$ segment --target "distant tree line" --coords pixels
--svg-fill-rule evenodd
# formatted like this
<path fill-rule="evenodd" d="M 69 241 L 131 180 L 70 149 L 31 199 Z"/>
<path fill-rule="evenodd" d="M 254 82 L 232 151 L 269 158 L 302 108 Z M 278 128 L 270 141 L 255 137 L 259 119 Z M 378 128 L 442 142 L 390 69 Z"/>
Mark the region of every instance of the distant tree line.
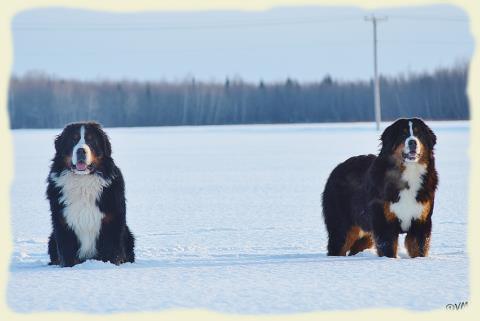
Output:
<path fill-rule="evenodd" d="M 224 83 L 196 81 L 194 78 L 179 82 L 156 81 L 152 82 L 124 81 L 83 81 L 62 79 L 38 72 L 11 77 L 8 108 L 12 128 L 59 128 L 69 122 L 81 120 L 96 120 L 109 127 L 122 126 L 202 125 L 219 124 L 336 122 L 373 121 L 373 94 L 372 81 L 337 81 L 328 75 L 318 82 L 301 83 L 293 79 L 287 79 L 283 82 L 267 83 L 261 81 L 257 84 L 245 82 L 240 79 L 227 79 Z M 469 103 L 466 95 L 467 65 L 443 68 L 430 73 L 417 73 L 381 78 L 382 120 L 391 120 L 401 117 L 419 116 L 425 119 L 456 120 L 469 118 Z"/>

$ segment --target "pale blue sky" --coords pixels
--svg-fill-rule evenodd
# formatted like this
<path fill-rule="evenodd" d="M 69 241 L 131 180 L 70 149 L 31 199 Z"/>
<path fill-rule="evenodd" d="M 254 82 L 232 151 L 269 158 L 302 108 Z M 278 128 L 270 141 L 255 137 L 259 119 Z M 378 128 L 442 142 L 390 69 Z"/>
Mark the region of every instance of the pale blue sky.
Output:
<path fill-rule="evenodd" d="M 85 79 L 107 78 L 112 79 L 161 80 L 181 80 L 190 75 L 198 79 L 223 81 L 227 77 L 240 76 L 247 81 L 282 81 L 287 77 L 305 81 L 319 80 L 327 73 L 340 80 L 369 79 L 372 74 L 372 25 L 363 18 L 373 12 L 351 7 L 317 7 L 275 8 L 259 12 L 233 11 L 183 12 L 149 12 L 125 14 L 54 8 L 31 10 L 20 13 L 13 19 L 14 51 L 13 73 L 22 74 L 29 70 L 41 70 L 63 77 Z M 388 16 L 388 21 L 380 23 L 378 28 L 380 73 L 387 75 L 417 71 L 431 70 L 439 66 L 450 66 L 459 61 L 469 61 L 474 49 L 474 44 L 467 15 L 460 8 L 444 5 L 397 8 L 378 10 L 374 14 Z"/>

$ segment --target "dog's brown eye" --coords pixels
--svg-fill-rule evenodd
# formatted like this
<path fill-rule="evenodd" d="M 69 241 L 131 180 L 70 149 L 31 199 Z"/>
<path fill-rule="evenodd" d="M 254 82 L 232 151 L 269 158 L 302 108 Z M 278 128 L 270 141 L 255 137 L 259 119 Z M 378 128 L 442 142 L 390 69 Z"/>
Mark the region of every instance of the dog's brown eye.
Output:
<path fill-rule="evenodd" d="M 404 128 L 403 131 L 405 133 L 409 132 L 408 131 L 407 128 Z"/>
<path fill-rule="evenodd" d="M 86 137 L 87 140 L 91 140 L 92 139 L 92 135 L 91 134 L 87 134 Z"/>
<path fill-rule="evenodd" d="M 79 135 L 78 134 L 74 134 L 73 137 L 74 141 L 75 140 L 79 139 Z"/>

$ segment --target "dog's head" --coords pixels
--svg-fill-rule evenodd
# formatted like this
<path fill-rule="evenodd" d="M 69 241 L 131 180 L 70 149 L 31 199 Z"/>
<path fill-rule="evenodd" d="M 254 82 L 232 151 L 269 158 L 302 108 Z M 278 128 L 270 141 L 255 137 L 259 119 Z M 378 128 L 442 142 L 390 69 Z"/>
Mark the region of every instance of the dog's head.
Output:
<path fill-rule="evenodd" d="M 99 124 L 94 122 L 79 122 L 67 125 L 64 129 L 61 134 L 56 137 L 55 142 L 56 155 L 55 159 L 59 160 L 65 168 L 72 170 L 75 174 L 84 175 L 91 174 L 97 171 L 105 160 L 110 159 L 111 153 L 111 146 L 108 137 Z"/>
<path fill-rule="evenodd" d="M 432 130 L 419 118 L 414 118 L 406 119 L 404 118 L 396 120 L 393 124 L 386 128 L 381 137 L 382 145 L 381 154 L 390 155 L 400 162 L 420 162 L 427 163 L 433 155 L 433 150 L 436 143 L 436 137 Z"/>

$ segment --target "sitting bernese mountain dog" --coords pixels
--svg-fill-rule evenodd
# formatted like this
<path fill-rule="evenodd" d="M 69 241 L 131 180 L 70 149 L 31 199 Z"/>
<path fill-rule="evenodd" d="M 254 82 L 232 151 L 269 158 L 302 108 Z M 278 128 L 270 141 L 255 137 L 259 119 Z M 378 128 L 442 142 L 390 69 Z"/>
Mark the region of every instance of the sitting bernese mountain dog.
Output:
<path fill-rule="evenodd" d="M 99 124 L 92 122 L 81 122 L 67 125 L 59 136 L 55 140 L 55 153 L 48 178 L 47 197 L 50 203 L 52 227 L 53 231 L 49 239 L 48 252 L 51 260 L 50 265 L 59 265 L 63 267 L 70 267 L 89 259 L 94 259 L 113 263 L 117 265 L 126 262 L 134 262 L 134 238 L 126 223 L 126 207 L 124 181 L 120 170 L 115 164 L 111 156 L 111 145 L 108 137 Z"/>
<path fill-rule="evenodd" d="M 428 255 L 432 223 L 431 218 L 434 206 L 434 197 L 438 182 L 434 156 L 435 134 L 420 118 L 398 119 L 381 134 L 382 145 L 379 155 L 365 155 L 353 157 L 338 165 L 329 176 L 323 194 L 323 214 L 328 234 L 328 256 L 338 256 L 353 255 L 375 245 L 378 256 L 396 257 L 399 233 L 406 233 L 405 246 L 410 257 L 422 257 Z"/>

